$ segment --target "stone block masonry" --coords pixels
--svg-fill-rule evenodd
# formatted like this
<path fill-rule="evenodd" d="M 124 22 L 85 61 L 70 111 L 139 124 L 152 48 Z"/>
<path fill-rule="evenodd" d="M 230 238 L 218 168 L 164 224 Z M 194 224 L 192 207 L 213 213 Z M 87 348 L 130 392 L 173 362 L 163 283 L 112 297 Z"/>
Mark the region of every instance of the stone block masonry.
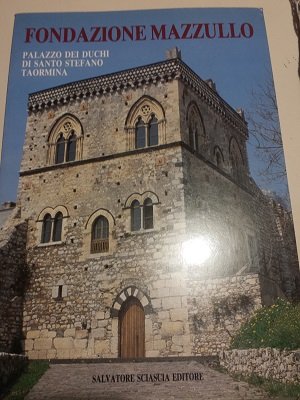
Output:
<path fill-rule="evenodd" d="M 188 308 L 192 347 L 192 351 L 194 355 L 208 355 L 212 354 L 217 355 L 220 350 L 228 348 L 231 340 L 236 331 L 240 328 L 241 324 L 247 320 L 253 314 L 255 310 L 261 307 L 260 280 L 258 274 L 246 274 L 246 275 L 222 278 L 208 279 L 193 276 L 189 281 Z"/>
<path fill-rule="evenodd" d="M 30 358 L 62 358 L 173 357 L 204 354 L 215 354 L 228 346 L 231 336 L 256 308 L 263 304 L 260 275 L 268 276 L 274 285 L 268 296 L 270 302 L 279 295 L 292 292 L 296 284 L 284 285 L 281 279 L 283 269 L 287 269 L 289 257 L 283 262 L 279 236 L 270 237 L 278 230 L 265 197 L 250 177 L 246 146 L 248 134 L 246 120 L 237 113 L 209 86 L 178 58 L 88 80 L 76 82 L 30 95 L 24 152 L 21 168 L 18 201 L 23 221 L 28 220 L 27 261 L 30 277 L 24 300 L 23 327 L 25 350 Z M 201 239 L 209 238 L 212 245 L 210 259 L 188 266 L 182 253 L 183 244 L 195 236 Z M 286 273 L 284 281 L 292 283 L 293 274 Z"/>

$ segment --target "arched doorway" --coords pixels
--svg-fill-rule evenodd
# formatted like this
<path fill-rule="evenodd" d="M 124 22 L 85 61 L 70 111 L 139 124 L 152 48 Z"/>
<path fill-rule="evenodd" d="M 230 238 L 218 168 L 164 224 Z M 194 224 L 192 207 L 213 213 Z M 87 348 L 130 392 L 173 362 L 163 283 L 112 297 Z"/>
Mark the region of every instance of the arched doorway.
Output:
<path fill-rule="evenodd" d="M 121 309 L 119 313 L 119 356 L 124 359 L 133 358 L 141 358 L 145 356 L 145 316 L 144 309 L 141 303 L 137 298 L 133 297 L 128 297 L 126 301 L 122 305 Z"/>

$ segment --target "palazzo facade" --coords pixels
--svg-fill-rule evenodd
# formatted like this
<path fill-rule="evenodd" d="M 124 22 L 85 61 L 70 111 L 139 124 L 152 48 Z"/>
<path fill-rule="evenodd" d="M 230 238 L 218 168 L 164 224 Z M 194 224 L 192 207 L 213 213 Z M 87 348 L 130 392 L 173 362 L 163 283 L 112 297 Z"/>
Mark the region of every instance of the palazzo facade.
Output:
<path fill-rule="evenodd" d="M 28 221 L 26 253 L 28 274 L 23 309 L 23 332 L 25 353 L 31 358 L 125 358 L 160 357 L 216 354 L 219 350 L 228 346 L 231 336 L 251 313 L 263 304 L 270 304 L 279 296 L 291 298 L 295 293 L 297 282 L 297 263 L 285 247 L 283 227 L 291 226 L 289 214 L 264 195 L 250 176 L 246 146 L 248 130 L 242 111 L 235 111 L 218 94 L 212 80 L 204 81 L 181 60 L 180 53 L 175 49 L 168 52 L 168 60 L 76 82 L 34 93 L 29 96 L 29 109 L 20 178 L 18 203 L 23 221 Z"/>

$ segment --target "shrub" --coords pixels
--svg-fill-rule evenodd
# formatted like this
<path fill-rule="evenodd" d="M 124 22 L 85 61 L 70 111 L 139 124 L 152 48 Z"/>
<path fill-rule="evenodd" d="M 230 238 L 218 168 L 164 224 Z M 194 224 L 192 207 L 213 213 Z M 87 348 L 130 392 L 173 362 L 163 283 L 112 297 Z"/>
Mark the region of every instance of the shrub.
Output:
<path fill-rule="evenodd" d="M 238 348 L 243 349 L 250 348 L 271 347 L 281 349 L 289 349 L 291 350 L 300 348 L 300 304 L 294 305 L 282 299 L 278 299 L 272 306 L 259 309 L 250 320 L 243 325 L 233 339 L 231 344 L 231 348 Z"/>

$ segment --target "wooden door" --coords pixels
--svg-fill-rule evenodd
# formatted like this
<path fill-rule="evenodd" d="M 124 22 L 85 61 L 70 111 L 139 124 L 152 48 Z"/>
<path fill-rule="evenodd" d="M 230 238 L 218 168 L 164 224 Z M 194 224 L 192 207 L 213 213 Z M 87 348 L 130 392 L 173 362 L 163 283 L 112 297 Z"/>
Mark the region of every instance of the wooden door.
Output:
<path fill-rule="evenodd" d="M 120 326 L 120 337 L 119 341 L 120 345 L 120 357 L 125 359 L 130 358 L 140 358 L 145 356 L 145 316 L 144 312 L 143 307 L 139 300 L 133 297 L 131 297 L 124 302 L 120 311 L 119 328 Z"/>

